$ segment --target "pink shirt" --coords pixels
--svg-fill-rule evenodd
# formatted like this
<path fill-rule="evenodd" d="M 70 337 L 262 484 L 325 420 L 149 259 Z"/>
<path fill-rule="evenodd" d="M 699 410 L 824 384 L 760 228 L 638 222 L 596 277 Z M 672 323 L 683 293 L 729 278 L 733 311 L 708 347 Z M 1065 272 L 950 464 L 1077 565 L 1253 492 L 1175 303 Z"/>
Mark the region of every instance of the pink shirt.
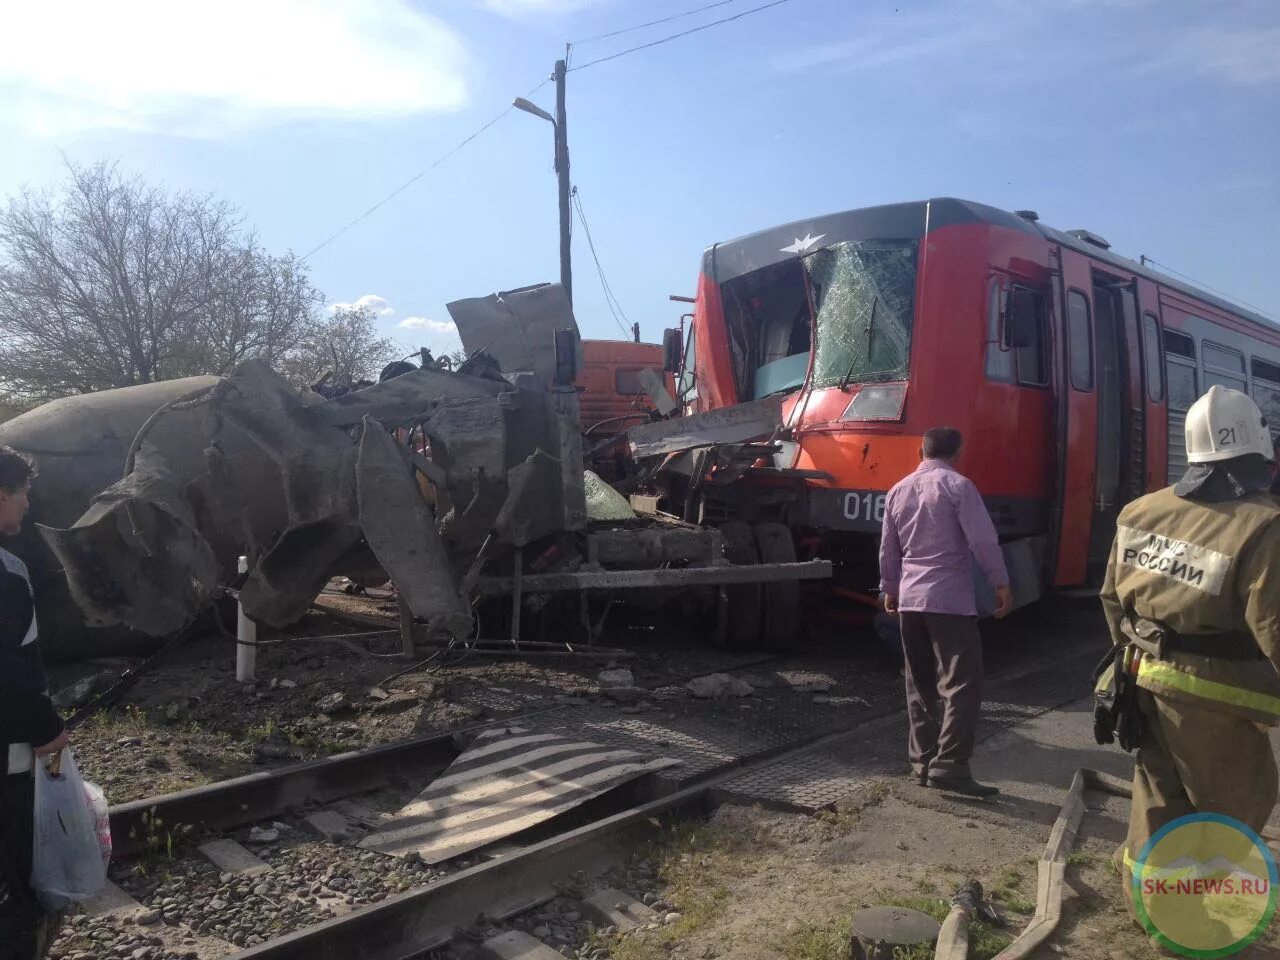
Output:
<path fill-rule="evenodd" d="M 941 460 L 924 460 L 916 470 L 893 487 L 887 495 L 880 550 L 881 592 L 898 597 L 899 610 L 973 616 L 977 613 L 974 594 L 971 555 L 994 588 L 1010 583 L 995 528 L 974 483 Z"/>

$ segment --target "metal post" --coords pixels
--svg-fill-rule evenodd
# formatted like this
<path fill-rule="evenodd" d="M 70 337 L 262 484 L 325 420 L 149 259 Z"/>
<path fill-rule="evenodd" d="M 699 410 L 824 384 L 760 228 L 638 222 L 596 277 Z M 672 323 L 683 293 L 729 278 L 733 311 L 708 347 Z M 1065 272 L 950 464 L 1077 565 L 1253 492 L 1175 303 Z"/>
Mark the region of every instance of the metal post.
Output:
<path fill-rule="evenodd" d="M 556 87 L 555 153 L 555 168 L 558 179 L 560 234 L 561 283 L 568 299 L 572 305 L 571 224 L 570 166 L 567 135 L 566 98 L 566 86 L 567 66 L 565 59 L 555 63 L 554 76 Z"/>
<path fill-rule="evenodd" d="M 523 547 L 516 547 L 514 555 L 513 581 L 511 618 L 511 644 L 518 648 L 520 644 L 522 601 Z"/>
<path fill-rule="evenodd" d="M 415 655 L 414 613 L 401 592 L 397 597 L 403 653 L 411 657 Z"/>
<path fill-rule="evenodd" d="M 237 682 L 246 684 L 255 682 L 257 649 L 256 644 L 256 623 L 247 616 L 241 603 L 237 600 L 237 633 L 236 656 L 236 674 Z M 237 568 L 242 575 L 248 572 L 248 557 L 240 556 Z"/>

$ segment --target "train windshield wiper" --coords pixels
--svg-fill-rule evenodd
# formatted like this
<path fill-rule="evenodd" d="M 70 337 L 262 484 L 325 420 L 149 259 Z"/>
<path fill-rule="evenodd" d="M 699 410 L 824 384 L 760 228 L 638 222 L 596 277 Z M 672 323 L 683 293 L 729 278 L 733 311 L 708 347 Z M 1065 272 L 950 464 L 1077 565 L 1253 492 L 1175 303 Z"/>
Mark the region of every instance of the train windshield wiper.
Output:
<path fill-rule="evenodd" d="M 875 320 L 879 299 L 878 294 L 873 300 L 871 312 L 866 330 L 866 339 L 864 345 L 864 349 L 855 354 L 840 382 L 839 387 L 842 392 L 846 391 L 855 370 L 865 355 L 869 353 L 874 333 Z"/>

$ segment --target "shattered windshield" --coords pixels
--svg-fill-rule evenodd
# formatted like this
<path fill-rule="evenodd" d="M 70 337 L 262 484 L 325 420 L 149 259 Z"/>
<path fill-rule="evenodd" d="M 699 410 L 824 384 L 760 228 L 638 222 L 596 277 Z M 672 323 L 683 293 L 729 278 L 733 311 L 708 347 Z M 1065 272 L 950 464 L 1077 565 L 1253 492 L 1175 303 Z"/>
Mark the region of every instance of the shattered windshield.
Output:
<path fill-rule="evenodd" d="M 914 302 L 917 244 L 913 242 L 849 241 L 826 247 L 805 259 L 816 315 L 815 352 L 813 386 L 906 379 Z"/>

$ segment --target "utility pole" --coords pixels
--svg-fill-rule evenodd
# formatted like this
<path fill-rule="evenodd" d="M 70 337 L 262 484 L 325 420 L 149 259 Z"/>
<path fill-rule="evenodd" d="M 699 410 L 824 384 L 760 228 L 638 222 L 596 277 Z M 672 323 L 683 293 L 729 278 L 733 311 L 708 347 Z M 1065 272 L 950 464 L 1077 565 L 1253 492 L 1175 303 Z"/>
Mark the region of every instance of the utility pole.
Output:
<path fill-rule="evenodd" d="M 572 223 L 570 169 L 567 133 L 566 94 L 567 62 L 563 59 L 556 62 L 554 72 L 556 91 L 555 148 L 555 169 L 558 180 L 561 283 L 567 297 L 572 305 L 571 231 Z"/>

